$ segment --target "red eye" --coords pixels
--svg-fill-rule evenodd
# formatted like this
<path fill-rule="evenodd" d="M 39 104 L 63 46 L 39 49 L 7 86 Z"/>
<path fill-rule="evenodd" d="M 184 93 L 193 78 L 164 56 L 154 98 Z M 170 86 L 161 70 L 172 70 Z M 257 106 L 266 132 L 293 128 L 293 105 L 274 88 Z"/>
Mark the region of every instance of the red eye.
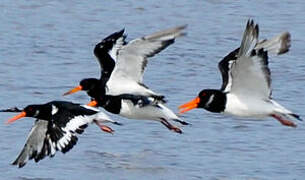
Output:
<path fill-rule="evenodd" d="M 27 111 L 28 110 L 30 112 L 34 111 L 33 110 L 33 108 L 32 107 L 28 107 Z"/>
<path fill-rule="evenodd" d="M 202 96 L 206 96 L 206 93 L 202 93 Z"/>

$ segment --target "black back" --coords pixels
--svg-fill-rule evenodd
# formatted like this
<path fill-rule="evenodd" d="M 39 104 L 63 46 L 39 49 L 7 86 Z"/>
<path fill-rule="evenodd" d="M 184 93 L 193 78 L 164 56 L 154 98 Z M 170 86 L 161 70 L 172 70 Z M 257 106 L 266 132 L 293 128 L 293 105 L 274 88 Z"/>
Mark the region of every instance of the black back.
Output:
<path fill-rule="evenodd" d="M 74 103 L 65 101 L 52 101 L 46 104 L 51 106 L 53 105 L 58 108 L 58 112 L 53 115 L 53 122 L 57 124 L 59 126 L 64 126 L 73 118 L 77 116 L 79 116 L 92 115 L 97 113 L 98 112 L 90 109 L 87 109 L 83 107 L 79 104 Z"/>

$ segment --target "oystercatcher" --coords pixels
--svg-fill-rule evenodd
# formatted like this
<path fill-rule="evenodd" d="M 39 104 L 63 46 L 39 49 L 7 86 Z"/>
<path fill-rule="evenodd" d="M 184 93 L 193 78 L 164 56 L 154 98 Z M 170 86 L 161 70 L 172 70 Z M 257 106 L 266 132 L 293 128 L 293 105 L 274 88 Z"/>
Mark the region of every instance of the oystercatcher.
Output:
<path fill-rule="evenodd" d="M 108 36 L 95 46 L 94 51 L 93 51 L 99 63 L 101 71 L 101 74 L 100 79 L 94 78 L 88 78 L 81 80 L 79 86 L 76 87 L 65 93 L 64 94 L 64 95 L 68 95 L 76 92 L 82 90 L 86 91 L 89 96 L 92 97 L 96 97 L 100 94 L 105 94 L 105 85 L 109 78 L 114 68 L 116 59 L 116 55 L 119 48 L 120 47 L 126 43 L 125 41 L 126 35 L 124 35 L 124 29 L 123 29 Z"/>
<path fill-rule="evenodd" d="M 101 78 L 99 79 L 91 78 L 83 79 L 78 86 L 63 94 L 67 95 L 84 89 L 90 97 L 100 96 L 100 94 L 104 94 L 113 96 L 125 94 L 149 96 L 161 101 L 165 103 L 164 96 L 154 92 L 145 85 L 143 83 L 143 76 L 145 68 L 148 62 L 148 57 L 151 57 L 160 52 L 174 42 L 176 38 L 186 34 L 182 31 L 187 27 L 184 25 L 162 31 L 133 40 L 128 43 L 125 41 L 126 37 L 123 30 L 114 33 L 107 37 L 95 46 L 94 52 L 99 62 L 101 69 Z"/>
<path fill-rule="evenodd" d="M 120 125 L 119 123 L 110 119 L 108 116 L 96 108 L 85 105 L 76 104 L 64 101 L 52 101 L 45 104 L 29 105 L 22 110 L 17 109 L 19 108 L 2 110 L 0 112 L 21 112 L 21 113 L 8 120 L 7 123 L 11 123 L 23 117 L 33 117 L 37 119 L 28 136 L 23 149 L 17 158 L 12 164 L 16 165 L 20 168 L 26 164 L 28 160 L 34 159 L 36 163 L 47 156 L 53 157 L 58 150 L 64 153 L 68 152 L 76 143 L 78 139 L 76 134 L 81 134 L 88 125 L 90 123 L 95 122 L 103 131 L 110 132 L 114 132 L 111 128 L 102 124 L 105 122 L 109 122 Z"/>
<path fill-rule="evenodd" d="M 106 95 L 112 95 L 112 96 L 124 94 L 142 95 L 152 97 L 161 100 L 165 97 L 156 93 L 151 90 L 143 84 L 143 76 L 145 68 L 148 62 L 148 58 L 153 56 L 160 52 L 167 47 L 172 44 L 173 44 L 176 38 L 185 35 L 183 31 L 186 27 L 186 25 L 172 28 L 155 33 L 139 38 L 133 40 L 128 43 L 125 42 L 119 49 L 118 48 L 115 66 L 108 81 L 106 83 Z"/>
<path fill-rule="evenodd" d="M 97 45 L 94 50 L 95 54 L 98 58 L 102 71 L 102 75 L 100 80 L 94 79 L 85 79 L 81 81 L 79 86 L 67 92 L 63 95 L 71 94 L 80 90 L 85 90 L 94 100 L 95 105 L 103 107 L 109 112 L 133 119 L 142 119 L 155 120 L 159 121 L 171 130 L 179 133 L 183 132 L 179 128 L 169 123 L 168 120 L 173 120 L 184 124 L 188 124 L 179 118 L 162 103 L 165 103 L 164 96 L 153 92 L 143 84 L 143 75 L 147 62 L 147 58 L 156 54 L 174 42 L 175 38 L 184 35 L 183 31 L 186 26 L 179 26 L 136 39 L 128 43 L 124 41 L 126 37 L 121 30 L 108 37 L 116 37 L 112 39 L 107 38 Z M 111 61 L 103 61 L 103 55 L 107 57 L 107 58 L 112 57 L 111 65 L 107 66 L 114 70 L 112 72 L 103 75 L 105 64 L 107 64 Z M 108 45 L 111 41 L 114 45 Z M 112 46 L 112 50 L 108 48 Z M 113 61 L 115 65 L 113 68 Z"/>
<path fill-rule="evenodd" d="M 203 108 L 211 112 L 229 114 L 242 117 L 262 118 L 270 116 L 275 118 L 282 124 L 288 126 L 296 127 L 295 123 L 289 120 L 291 118 L 295 118 L 301 120 L 299 116 L 286 109 L 271 98 L 271 74 L 268 65 L 268 52 L 279 54 L 287 52 L 290 46 L 290 34 L 287 32 L 281 34 L 269 40 L 265 40 L 258 42 L 259 26 L 254 24 L 253 20 L 249 20 L 246 27 L 240 47 L 228 54 L 219 64 L 219 68 L 222 75 L 223 83 L 220 90 L 210 89 L 202 90 L 195 99 L 179 107 L 181 114 L 194 108 Z"/>
<path fill-rule="evenodd" d="M 184 125 L 190 124 L 181 119 L 174 113 L 162 103 L 156 101 L 153 97 L 140 96 L 136 96 L 131 95 L 131 97 L 126 97 L 129 95 L 115 96 L 107 96 L 107 95 L 103 97 L 95 99 L 88 104 L 90 106 L 98 106 L 102 107 L 109 112 L 131 119 L 148 120 L 153 120 L 161 122 L 165 126 L 170 130 L 178 133 L 182 133 L 181 129 L 171 124 L 169 121 L 170 120 L 178 122 Z"/>

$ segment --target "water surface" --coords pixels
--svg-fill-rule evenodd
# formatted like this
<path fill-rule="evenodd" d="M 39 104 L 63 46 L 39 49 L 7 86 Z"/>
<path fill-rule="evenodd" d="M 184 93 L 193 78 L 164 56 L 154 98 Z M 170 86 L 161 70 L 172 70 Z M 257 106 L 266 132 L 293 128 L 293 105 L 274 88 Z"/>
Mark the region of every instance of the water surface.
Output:
<path fill-rule="evenodd" d="M 92 52 L 95 44 L 112 32 L 125 28 L 129 40 L 166 28 L 188 23 L 188 35 L 177 40 L 174 44 L 150 61 L 145 73 L 145 82 L 150 88 L 167 96 L 169 107 L 177 112 L 177 107 L 195 96 L 203 88 L 220 88 L 221 78 L 216 65 L 227 53 L 239 46 L 242 32 L 249 17 L 260 24 L 260 38 L 266 38 L 288 30 L 292 35 L 292 46 L 290 52 L 279 57 L 270 57 L 270 67 L 272 71 L 273 98 L 289 109 L 305 117 L 304 79 L 304 51 L 305 8 L 303 0 L 287 1 L 232 1 L 216 0 L 202 1 L 198 0 L 188 1 L 183 0 L 167 1 L 66 1 L 17 1 L 1 0 L 0 5 L 0 107 L 4 108 L 16 106 L 23 107 L 28 104 L 43 103 L 56 99 L 84 103 L 88 102 L 88 98 L 83 92 L 69 97 L 62 97 L 61 94 L 77 84 L 80 79 L 87 77 L 99 77 L 99 67 Z M 127 120 L 114 115 L 111 117 L 125 124 L 121 127 L 112 126 L 117 132 L 113 135 L 103 133 L 95 126 L 91 126 L 80 136 L 78 144 L 68 154 L 57 153 L 53 159 L 47 158 L 38 163 L 29 162 L 22 170 L 10 165 L 23 147 L 26 137 L 34 121 L 29 117 L 10 125 L 0 124 L 0 172 L 3 179 L 30 180 L 101 179 L 199 179 L 220 180 L 303 179 L 305 172 L 305 152 L 304 123 L 299 123 L 296 129 L 281 126 L 276 120 L 270 118 L 262 121 L 250 121 L 214 114 L 200 110 L 193 110 L 182 117 L 193 125 L 183 127 L 184 135 L 171 133 L 158 122 Z M 8 113 L 1 113 L 2 123 L 13 115 Z"/>

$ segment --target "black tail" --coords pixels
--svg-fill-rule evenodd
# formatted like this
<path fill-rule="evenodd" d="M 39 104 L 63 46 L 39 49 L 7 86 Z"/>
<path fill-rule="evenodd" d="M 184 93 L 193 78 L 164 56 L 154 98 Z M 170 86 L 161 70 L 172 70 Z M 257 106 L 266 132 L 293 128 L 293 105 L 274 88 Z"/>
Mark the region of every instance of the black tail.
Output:
<path fill-rule="evenodd" d="M 292 113 L 288 115 L 295 117 L 293 118 L 295 118 L 300 121 L 304 121 L 303 120 L 299 115 Z"/>
<path fill-rule="evenodd" d="M 189 125 L 191 124 L 187 122 L 179 119 L 174 119 L 172 120 L 180 123 L 180 124 L 185 125 Z"/>
<path fill-rule="evenodd" d="M 114 122 L 113 123 L 113 124 L 117 125 L 121 125 L 119 126 L 123 125 L 123 124 L 116 121 Z"/>

